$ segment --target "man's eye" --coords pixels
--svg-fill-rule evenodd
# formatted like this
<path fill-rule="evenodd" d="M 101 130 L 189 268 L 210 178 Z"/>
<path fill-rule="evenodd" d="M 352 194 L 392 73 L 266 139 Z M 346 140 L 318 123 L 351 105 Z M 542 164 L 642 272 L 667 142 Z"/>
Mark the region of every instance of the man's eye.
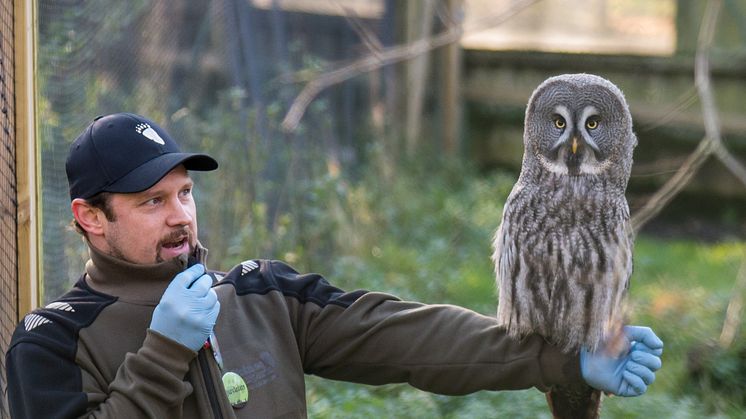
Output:
<path fill-rule="evenodd" d="M 162 199 L 160 198 L 152 198 L 146 201 L 145 200 L 145 205 L 149 205 L 154 206 L 152 205 L 157 205 L 162 202 Z"/>

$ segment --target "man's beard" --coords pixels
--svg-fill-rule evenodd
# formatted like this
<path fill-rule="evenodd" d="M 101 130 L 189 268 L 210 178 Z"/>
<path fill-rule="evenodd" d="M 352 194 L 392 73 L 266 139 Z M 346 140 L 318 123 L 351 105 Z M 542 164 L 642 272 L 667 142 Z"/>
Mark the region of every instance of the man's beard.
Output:
<path fill-rule="evenodd" d="M 185 239 L 189 247 L 189 251 L 186 255 L 190 255 L 194 253 L 195 248 L 192 242 L 192 233 L 189 227 L 185 226 L 173 231 L 161 239 L 158 243 L 156 249 L 156 263 L 160 263 L 165 261 L 161 256 L 161 251 L 164 245 L 164 244 L 174 242 L 181 239 Z M 179 258 L 178 257 L 172 259 Z"/>
<path fill-rule="evenodd" d="M 165 243 L 171 243 L 185 236 L 189 247 L 188 255 L 194 254 L 195 248 L 192 242 L 193 234 L 188 226 L 184 226 L 173 231 L 160 239 L 156 246 L 155 253 L 155 263 L 161 263 L 166 261 L 161 256 L 161 251 Z M 127 258 L 119 245 L 118 240 L 115 239 L 108 242 L 109 248 L 109 255 L 127 262 L 137 264 L 138 262 L 131 260 Z M 177 256 L 171 259 L 179 258 Z"/>

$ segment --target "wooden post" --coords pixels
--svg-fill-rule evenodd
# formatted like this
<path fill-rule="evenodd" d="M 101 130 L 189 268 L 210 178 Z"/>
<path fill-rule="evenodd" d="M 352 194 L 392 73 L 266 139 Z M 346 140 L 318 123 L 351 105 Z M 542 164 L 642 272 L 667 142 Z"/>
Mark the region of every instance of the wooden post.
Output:
<path fill-rule="evenodd" d="M 442 79 L 441 83 L 442 89 L 441 105 L 442 109 L 442 136 L 443 152 L 448 155 L 455 155 L 460 152 L 461 120 L 461 80 L 462 48 L 459 42 L 455 42 L 442 48 L 441 56 L 443 64 Z M 451 16 L 455 17 L 460 15 L 464 0 L 447 0 L 447 6 Z M 454 21 L 453 24 L 463 24 L 463 22 Z"/>
<path fill-rule="evenodd" d="M 19 320 L 27 313 L 39 305 L 39 294 L 40 272 L 39 268 L 40 252 L 38 237 L 39 232 L 38 227 L 39 203 L 37 193 L 37 160 L 35 110 L 35 53 L 34 40 L 36 28 L 34 2 L 22 0 L 14 0 L 15 49 L 15 120 L 17 184 L 18 266 L 18 306 L 17 311 Z"/>
<path fill-rule="evenodd" d="M 421 141 L 423 112 L 427 80 L 429 73 L 429 53 L 424 53 L 406 63 L 406 123 L 405 127 L 406 149 L 408 155 L 414 155 Z M 434 13 L 434 0 L 425 0 L 421 2 L 407 2 L 406 17 L 406 42 L 411 43 L 418 40 L 431 37 Z"/>

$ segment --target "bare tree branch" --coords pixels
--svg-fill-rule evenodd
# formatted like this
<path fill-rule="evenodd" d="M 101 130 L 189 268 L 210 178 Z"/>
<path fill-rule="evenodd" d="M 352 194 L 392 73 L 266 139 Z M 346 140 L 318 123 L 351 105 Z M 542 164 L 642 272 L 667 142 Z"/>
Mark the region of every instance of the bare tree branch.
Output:
<path fill-rule="evenodd" d="M 701 33 L 702 35 L 698 41 L 698 49 L 695 61 L 695 82 L 700 95 L 706 135 L 714 144 L 713 152 L 724 165 L 746 186 L 746 169 L 728 150 L 722 140 L 719 118 L 711 85 L 712 84 L 709 66 L 708 52 L 713 41 L 717 20 L 717 16 L 722 4 L 722 0 L 711 0 L 707 5 Z"/>
<path fill-rule="evenodd" d="M 721 0 L 711 0 L 707 4 L 698 39 L 698 45 L 695 60 L 695 82 L 701 101 L 705 128 L 705 135 L 694 152 L 689 156 L 679 169 L 646 203 L 631 219 L 633 230 L 637 233 L 645 223 L 659 214 L 662 209 L 681 191 L 701 167 L 717 146 L 721 144 L 719 123 L 716 109 L 711 89 L 709 65 L 709 52 L 713 39 L 719 12 L 722 5 Z"/>
<path fill-rule="evenodd" d="M 696 88 L 692 86 L 679 96 L 672 106 L 667 110 L 665 112 L 662 117 L 655 121 L 644 125 L 641 129 L 641 131 L 649 131 L 665 125 L 675 118 L 677 114 L 693 105 L 698 99 Z"/>
<path fill-rule="evenodd" d="M 714 153 L 726 167 L 730 170 L 732 174 L 740 180 L 746 188 L 746 167 L 734 157 L 732 153 L 721 143 L 715 148 Z"/>
<path fill-rule="evenodd" d="M 710 0 L 707 4 L 701 25 L 695 61 L 695 84 L 701 104 L 705 131 L 705 136 L 701 141 L 697 148 L 687 159 L 678 170 L 648 201 L 635 215 L 632 219 L 633 231 L 638 232 L 643 225 L 658 214 L 690 180 L 711 154 L 715 155 L 733 175 L 739 179 L 746 188 L 746 167 L 735 158 L 726 147 L 721 138 L 720 122 L 712 88 L 709 53 L 714 38 L 718 17 L 722 4 L 722 0 Z M 678 107 L 687 105 L 691 101 L 686 94 Z"/>
<path fill-rule="evenodd" d="M 707 5 L 700 30 L 695 61 L 695 83 L 701 104 L 705 131 L 705 136 L 694 151 L 669 181 L 664 184 L 632 219 L 633 228 L 636 233 L 645 223 L 658 214 L 665 205 L 689 182 L 709 156 L 713 153 L 746 187 L 746 168 L 731 154 L 722 141 L 719 118 L 712 89 L 709 55 L 715 32 L 719 12 L 722 5 L 722 0 L 709 0 Z M 723 324 L 719 341 L 721 347 L 728 348 L 734 340 L 739 327 L 743 320 L 742 314 L 746 289 L 746 257 L 739 270 Z"/>
<path fill-rule="evenodd" d="M 447 2 L 437 2 L 434 6 L 435 10 L 435 14 L 443 26 L 448 27 L 458 25 L 459 18 L 457 19 L 447 5 Z"/>
<path fill-rule="evenodd" d="M 718 143 L 722 143 L 719 118 L 714 96 L 712 92 L 709 53 L 713 40 L 717 24 L 718 15 L 722 4 L 722 0 L 709 0 L 707 5 L 700 30 L 698 41 L 698 46 L 695 58 L 695 85 L 699 94 L 703 116 L 706 140 Z"/>
<path fill-rule="evenodd" d="M 355 60 L 341 67 L 324 73 L 307 83 L 290 107 L 281 125 L 284 132 L 291 132 L 295 131 L 307 108 L 319 93 L 330 86 L 340 83 L 360 74 L 366 73 L 388 65 L 410 59 L 435 49 L 458 41 L 465 32 L 461 25 L 453 25 L 437 35 L 430 38 L 418 40 L 409 44 L 399 45 L 383 49 L 380 53 L 368 55 Z M 507 11 L 481 19 L 468 28 L 468 33 L 476 32 L 500 25 L 515 15 L 540 0 L 521 0 L 512 5 Z"/>
<path fill-rule="evenodd" d="M 645 204 L 631 219 L 633 230 L 637 233 L 641 228 L 645 224 L 651 219 L 658 215 L 663 208 L 686 186 L 691 179 L 710 155 L 712 151 L 712 142 L 705 139 L 703 139 L 693 153 L 689 155 L 683 164 L 676 172 Z"/>
<path fill-rule="evenodd" d="M 360 21 L 360 18 L 352 8 L 341 5 L 341 6 L 345 13 L 345 19 L 362 40 L 364 44 L 374 55 L 379 55 L 383 47 L 383 45 L 376 35 Z"/>

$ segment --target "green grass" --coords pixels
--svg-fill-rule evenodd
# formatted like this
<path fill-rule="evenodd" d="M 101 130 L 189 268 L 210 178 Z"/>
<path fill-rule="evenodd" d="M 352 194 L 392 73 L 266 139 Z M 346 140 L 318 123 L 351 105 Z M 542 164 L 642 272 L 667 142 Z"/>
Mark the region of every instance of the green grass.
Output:
<path fill-rule="evenodd" d="M 746 249 L 746 244 L 741 242 L 708 244 L 689 240 L 665 241 L 643 236 L 637 239 L 635 253 L 636 267 L 630 293 L 630 322 L 652 326 L 665 342 L 664 365 L 646 396 L 636 398 L 605 398 L 603 410 L 603 418 L 624 418 L 651 417 L 670 418 L 743 417 L 746 412 L 743 404 L 702 383 L 692 383 L 686 373 L 687 353 L 698 346 L 717 341 L 733 282 Z M 496 393 L 484 392 L 462 397 L 447 397 L 428 394 L 403 385 L 374 387 L 340 383 L 308 377 L 309 416 L 320 418 L 352 418 L 381 417 L 404 418 L 472 418 L 484 417 L 549 418 L 543 395 L 535 390 Z M 399 259 L 417 258 L 414 254 L 404 252 L 380 268 L 372 258 L 369 267 L 390 280 L 374 281 L 376 286 L 390 287 L 398 291 L 409 289 L 410 296 L 422 300 L 437 300 L 430 292 L 436 289 L 439 298 L 489 312 L 494 305 L 494 289 L 490 264 L 484 262 L 484 255 L 452 260 L 451 270 L 454 277 L 465 276 L 459 288 L 452 282 L 443 289 L 436 286 L 415 290 L 404 285 L 407 276 L 438 278 L 439 264 L 434 262 L 433 272 L 424 273 L 404 262 L 402 272 Z M 744 376 L 732 377 L 743 387 Z M 746 346 L 742 333 L 738 345 Z M 360 262 L 359 271 L 365 271 L 365 262 Z M 386 255 L 396 252 L 392 249 L 382 253 Z M 437 245 L 432 257 L 438 257 Z"/>

